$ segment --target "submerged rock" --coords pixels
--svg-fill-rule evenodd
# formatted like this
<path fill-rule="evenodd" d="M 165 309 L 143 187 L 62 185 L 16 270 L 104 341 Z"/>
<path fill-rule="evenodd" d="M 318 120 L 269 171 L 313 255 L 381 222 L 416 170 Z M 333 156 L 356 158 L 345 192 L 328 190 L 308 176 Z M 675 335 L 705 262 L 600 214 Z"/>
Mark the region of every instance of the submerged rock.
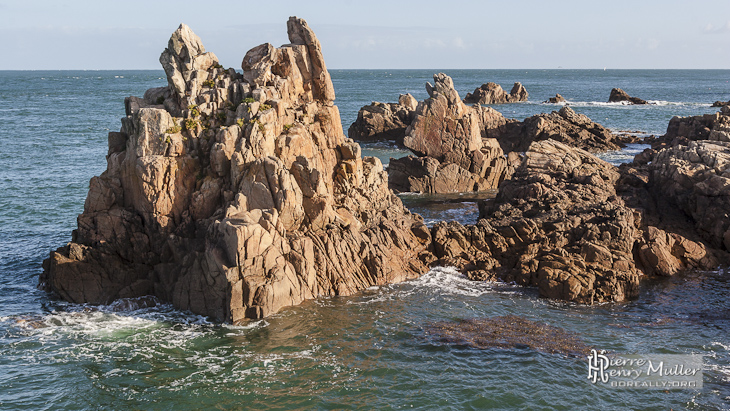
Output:
<path fill-rule="evenodd" d="M 389 171 L 389 186 L 398 191 L 406 191 L 436 193 L 447 193 L 485 190 L 497 187 L 507 174 L 507 162 L 497 140 L 482 137 L 482 124 L 492 122 L 492 127 L 499 127 L 499 118 L 503 118 L 500 113 L 480 107 L 475 108 L 464 105 L 454 87 L 452 79 L 443 73 L 434 74 L 435 85 L 426 84 L 430 98 L 419 104 L 414 115 L 413 121 L 406 131 L 403 144 L 417 155 L 418 159 L 411 157 L 390 160 Z"/>
<path fill-rule="evenodd" d="M 582 356 L 588 353 L 590 349 L 577 335 L 564 329 L 513 315 L 508 315 L 488 318 L 476 318 L 457 321 L 446 321 L 433 323 L 426 326 L 426 332 L 444 343 L 466 345 L 473 348 L 482 349 L 498 348 L 505 349 L 521 349 L 526 348 L 552 354 L 560 354 L 574 356 Z"/>
<path fill-rule="evenodd" d="M 608 102 L 626 102 L 632 104 L 640 105 L 649 104 L 647 101 L 636 97 L 632 97 L 628 95 L 625 91 L 619 88 L 612 89 L 609 97 Z"/>
<path fill-rule="evenodd" d="M 521 83 L 517 82 L 514 85 L 510 93 L 508 95 L 499 84 L 489 82 L 475 89 L 473 93 L 467 93 L 464 99 L 464 103 L 471 104 L 479 104 L 483 105 L 492 104 L 501 104 L 527 101 L 529 94 Z"/>
<path fill-rule="evenodd" d="M 117 299 L 152 295 L 181 309 L 229 322 L 270 315 L 285 307 L 322 295 L 347 295 L 370 286 L 401 281 L 418 276 L 427 269 L 418 256 L 425 252 L 430 239 L 420 217 L 410 214 L 387 187 L 387 177 L 378 158 L 361 157 L 360 145 L 344 138 L 332 84 L 317 37 L 304 20 L 291 17 L 287 24 L 290 44 L 277 48 L 265 43 L 247 52 L 242 63 L 243 75 L 223 69 L 186 25 L 179 26 L 160 59 L 168 79 L 168 87 L 148 91 L 143 99 L 129 98 L 120 133 L 110 133 L 107 171 L 91 179 L 89 192 L 71 243 L 54 251 L 45 262 L 40 286 L 71 302 L 105 304 Z"/>

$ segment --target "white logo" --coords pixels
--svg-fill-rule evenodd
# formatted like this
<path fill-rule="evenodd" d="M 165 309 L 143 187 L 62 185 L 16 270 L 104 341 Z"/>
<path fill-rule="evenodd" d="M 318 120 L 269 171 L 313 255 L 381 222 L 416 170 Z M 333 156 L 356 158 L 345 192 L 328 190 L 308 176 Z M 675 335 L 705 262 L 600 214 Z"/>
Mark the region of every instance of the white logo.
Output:
<path fill-rule="evenodd" d="M 607 356 L 600 354 L 594 349 L 592 349 L 591 353 L 588 357 L 588 377 L 594 385 L 599 379 L 603 383 L 607 383 L 609 379 L 606 369 L 609 365 L 609 360 Z"/>

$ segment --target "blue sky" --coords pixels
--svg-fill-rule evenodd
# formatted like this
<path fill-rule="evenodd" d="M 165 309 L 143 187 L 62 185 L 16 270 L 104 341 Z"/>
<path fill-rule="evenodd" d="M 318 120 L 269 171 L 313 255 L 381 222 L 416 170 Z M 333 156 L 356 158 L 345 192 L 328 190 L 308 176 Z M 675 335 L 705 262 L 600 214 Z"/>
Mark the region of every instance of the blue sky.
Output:
<path fill-rule="evenodd" d="M 201 38 L 207 50 L 215 53 L 226 67 L 239 67 L 246 50 L 267 41 L 277 46 L 286 43 L 286 19 L 293 14 L 306 19 L 321 41 L 326 61 L 330 68 L 605 68 L 730 68 L 730 0 L 580 1 L 419 1 L 375 0 L 361 1 L 221 1 L 217 2 L 132 0 L 120 1 L 0 0 L 0 69 L 159 69 L 158 58 L 170 35 L 181 22 L 188 24 Z"/>

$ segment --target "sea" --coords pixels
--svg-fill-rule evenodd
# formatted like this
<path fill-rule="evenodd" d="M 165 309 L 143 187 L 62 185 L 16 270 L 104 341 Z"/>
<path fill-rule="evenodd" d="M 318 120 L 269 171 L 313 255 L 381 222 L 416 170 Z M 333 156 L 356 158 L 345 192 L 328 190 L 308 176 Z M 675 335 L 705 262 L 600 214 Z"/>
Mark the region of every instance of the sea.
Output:
<path fill-rule="evenodd" d="M 219 324 L 161 302 L 153 307 L 137 308 L 133 301 L 119 301 L 107 306 L 76 305 L 57 300 L 37 288 L 42 261 L 54 249 L 67 243 L 82 211 L 90 178 L 106 170 L 107 132 L 119 130 L 126 96 L 142 96 L 146 89 L 167 85 L 163 71 L 0 71 L 0 410 L 64 410 L 335 409 L 467 409 L 730 410 L 730 273 L 723 267 L 707 272 L 694 271 L 661 280 L 643 281 L 639 298 L 629 302 L 585 306 L 539 298 L 536 290 L 505 283 L 471 282 L 450 267 L 437 267 L 414 281 L 368 289 L 349 297 L 317 298 L 264 319 L 240 325 Z M 361 107 L 374 101 L 396 102 L 400 93 L 410 93 L 419 100 L 426 98 L 425 83 L 438 71 L 451 75 L 461 96 L 492 80 L 509 92 L 514 82 L 521 82 L 529 92 L 529 102 L 492 106 L 507 117 L 519 119 L 560 109 L 561 105 L 542 103 L 559 92 L 573 109 L 613 130 L 642 136 L 663 134 L 671 117 L 714 113 L 713 101 L 730 99 L 730 70 L 560 70 L 554 70 L 330 70 L 345 132 Z M 697 389 L 612 388 L 591 382 L 586 356 L 549 353 L 524 346 L 481 349 L 445 341 L 428 331 L 433 323 L 509 315 L 564 329 L 591 348 L 621 355 L 694 354 L 703 356 L 703 386 Z M 443 220 L 475 223 L 478 216 L 475 196 L 433 196 L 402 194 L 403 202 L 431 225 Z M 386 143 L 363 144 L 363 154 L 378 156 L 385 163 L 410 153 Z M 606 103 L 614 86 L 653 103 L 641 106 Z M 615 165 L 627 161 L 647 146 L 638 144 L 600 156 Z"/>

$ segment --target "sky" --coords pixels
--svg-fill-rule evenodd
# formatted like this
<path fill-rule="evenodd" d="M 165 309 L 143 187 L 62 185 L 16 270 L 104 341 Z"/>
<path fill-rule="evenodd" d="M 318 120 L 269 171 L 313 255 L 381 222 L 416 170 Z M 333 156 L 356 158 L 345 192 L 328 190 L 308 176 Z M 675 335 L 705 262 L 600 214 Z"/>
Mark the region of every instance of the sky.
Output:
<path fill-rule="evenodd" d="M 88 0 L 0 0 L 0 70 L 95 69 L 160 69 L 158 58 L 173 31 L 182 23 L 189 25 L 201 38 L 206 50 L 214 52 L 224 66 L 239 68 L 247 50 L 265 42 L 278 46 L 287 43 L 286 20 L 293 15 L 304 18 L 320 39 L 328 69 L 517 69 L 592 69 L 730 69 L 730 0 L 651 0 L 569 1 L 565 0 L 459 1 L 346 0 L 336 1 L 300 0 L 218 1 Z"/>

